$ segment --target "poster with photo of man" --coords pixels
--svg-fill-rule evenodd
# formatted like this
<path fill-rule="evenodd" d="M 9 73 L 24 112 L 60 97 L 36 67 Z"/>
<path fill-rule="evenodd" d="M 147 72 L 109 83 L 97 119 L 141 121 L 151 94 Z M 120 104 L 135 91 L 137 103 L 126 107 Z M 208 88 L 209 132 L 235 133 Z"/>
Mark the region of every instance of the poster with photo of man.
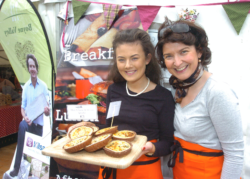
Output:
<path fill-rule="evenodd" d="M 43 136 L 43 131 L 45 116 L 49 116 L 50 112 L 49 103 L 49 95 L 47 85 L 41 80 L 37 77 L 39 67 L 38 62 L 36 58 L 33 54 L 28 54 L 26 60 L 27 68 L 30 74 L 30 78 L 23 87 L 22 98 L 21 113 L 24 120 L 19 124 L 18 138 L 15 159 L 14 167 L 9 176 L 13 177 L 17 176 L 19 172 L 23 150 L 25 135 L 26 131 L 27 132 L 37 135 L 41 137 Z M 27 108 L 37 104 L 37 107 L 35 111 L 32 112 L 38 117 L 29 118 L 32 116 L 27 114 Z M 45 98 L 40 99 L 41 93 Z M 40 110 L 37 108 L 43 108 Z M 38 99 L 40 101 L 38 104 Z"/>

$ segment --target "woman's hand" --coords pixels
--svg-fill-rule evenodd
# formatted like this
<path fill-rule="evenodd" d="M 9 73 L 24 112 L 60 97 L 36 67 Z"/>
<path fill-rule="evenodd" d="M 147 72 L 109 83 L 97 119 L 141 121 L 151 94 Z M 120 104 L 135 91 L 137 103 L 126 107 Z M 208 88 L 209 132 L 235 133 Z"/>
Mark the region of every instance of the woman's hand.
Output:
<path fill-rule="evenodd" d="M 90 122 L 84 122 L 86 121 L 82 122 L 81 122 L 74 125 L 70 127 L 69 127 L 67 135 L 69 136 L 69 133 L 74 129 L 81 126 L 86 126 L 90 127 L 93 126 L 97 126 L 95 124 Z"/>
<path fill-rule="evenodd" d="M 147 142 L 143 148 L 142 146 L 142 149 L 140 150 L 142 150 L 140 155 L 137 159 L 141 157 L 142 155 L 147 154 L 153 154 L 155 151 L 155 145 L 151 142 Z"/>

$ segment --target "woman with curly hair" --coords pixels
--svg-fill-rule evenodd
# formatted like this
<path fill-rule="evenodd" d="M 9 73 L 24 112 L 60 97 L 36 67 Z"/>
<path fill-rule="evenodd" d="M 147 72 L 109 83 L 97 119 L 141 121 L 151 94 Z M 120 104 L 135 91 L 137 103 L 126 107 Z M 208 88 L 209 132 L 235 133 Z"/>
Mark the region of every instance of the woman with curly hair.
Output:
<path fill-rule="evenodd" d="M 205 70 L 207 65 L 211 63 L 211 52 L 208 46 L 208 39 L 206 33 L 203 28 L 193 23 L 186 21 L 180 21 L 172 22 L 166 18 L 166 20 L 159 29 L 158 34 L 158 42 L 156 49 L 159 60 L 163 68 L 167 68 L 172 75 L 170 79 L 170 83 L 173 88 L 173 95 L 176 103 L 174 123 L 175 133 L 174 131 L 175 144 L 170 148 L 174 151 L 172 159 L 169 162 L 169 166 L 173 168 L 174 179 L 235 179 L 240 178 L 243 165 L 244 146 L 242 126 L 238 99 L 234 91 L 226 84 L 220 81 L 212 74 Z M 221 69 L 226 68 L 226 64 Z"/>

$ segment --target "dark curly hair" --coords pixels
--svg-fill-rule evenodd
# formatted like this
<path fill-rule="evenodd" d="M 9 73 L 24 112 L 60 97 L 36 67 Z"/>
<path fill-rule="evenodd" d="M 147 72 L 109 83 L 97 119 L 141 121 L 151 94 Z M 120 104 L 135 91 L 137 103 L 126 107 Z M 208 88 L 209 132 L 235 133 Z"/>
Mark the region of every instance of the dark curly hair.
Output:
<path fill-rule="evenodd" d="M 39 67 L 38 62 L 36 58 L 33 54 L 27 54 L 26 59 L 26 65 L 29 72 L 29 65 L 28 60 L 31 59 L 34 61 L 37 71 L 38 73 L 38 69 Z"/>
<path fill-rule="evenodd" d="M 156 52 L 158 56 L 159 60 L 159 62 L 163 68 L 167 68 L 164 62 L 163 53 L 163 47 L 165 43 L 169 43 L 180 42 L 184 44 L 189 46 L 194 45 L 197 51 L 201 53 L 202 53 L 202 55 L 200 59 L 201 61 L 202 66 L 205 67 L 209 64 L 211 63 L 211 52 L 209 47 L 208 46 L 208 38 L 204 29 L 192 22 L 180 20 L 173 22 L 171 21 L 166 17 L 164 22 L 160 27 L 158 31 L 158 42 L 156 46 Z M 166 28 L 165 32 L 163 28 L 180 23 L 187 24 L 190 28 L 191 29 L 189 32 L 185 32 L 181 33 L 173 32 L 170 28 Z M 163 29 L 163 32 L 160 31 Z"/>
<path fill-rule="evenodd" d="M 146 65 L 145 75 L 153 82 L 157 84 L 160 84 L 161 75 L 161 70 L 157 59 L 155 55 L 155 50 L 153 45 L 150 40 L 150 35 L 149 37 L 148 33 L 143 30 L 139 29 L 126 29 L 128 30 L 123 30 L 118 32 L 115 36 L 113 42 L 113 48 L 114 52 L 113 59 L 113 64 L 110 71 L 108 79 L 112 80 L 116 83 L 118 82 L 122 82 L 126 81 L 119 72 L 117 67 L 116 56 L 116 49 L 119 45 L 129 43 L 139 42 L 140 43 L 142 47 L 146 58 L 149 54 L 153 55 L 148 65 Z"/>

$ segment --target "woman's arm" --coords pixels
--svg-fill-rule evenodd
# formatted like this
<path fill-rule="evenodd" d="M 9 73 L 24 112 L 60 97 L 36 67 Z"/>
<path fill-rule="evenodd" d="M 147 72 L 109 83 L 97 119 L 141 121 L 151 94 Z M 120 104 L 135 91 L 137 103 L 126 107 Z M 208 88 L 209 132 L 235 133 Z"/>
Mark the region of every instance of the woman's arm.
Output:
<path fill-rule="evenodd" d="M 243 135 L 242 124 L 239 106 L 238 100 L 236 94 L 227 86 L 223 84 L 218 84 L 210 90 L 208 97 L 207 107 L 213 124 L 217 133 L 222 149 L 224 153 L 224 161 L 222 171 L 221 179 L 235 179 L 240 178 L 243 166 L 244 146 Z"/>
<path fill-rule="evenodd" d="M 170 153 L 170 148 L 173 143 L 174 128 L 173 124 L 175 107 L 175 103 L 171 94 L 168 90 L 167 93 L 163 93 L 166 95 L 162 97 L 164 98 L 165 96 L 165 100 L 163 106 L 158 115 L 159 136 L 159 141 L 155 143 L 153 143 L 155 148 L 155 152 L 151 156 L 155 157 L 158 156 L 162 156 L 166 155 Z"/>

